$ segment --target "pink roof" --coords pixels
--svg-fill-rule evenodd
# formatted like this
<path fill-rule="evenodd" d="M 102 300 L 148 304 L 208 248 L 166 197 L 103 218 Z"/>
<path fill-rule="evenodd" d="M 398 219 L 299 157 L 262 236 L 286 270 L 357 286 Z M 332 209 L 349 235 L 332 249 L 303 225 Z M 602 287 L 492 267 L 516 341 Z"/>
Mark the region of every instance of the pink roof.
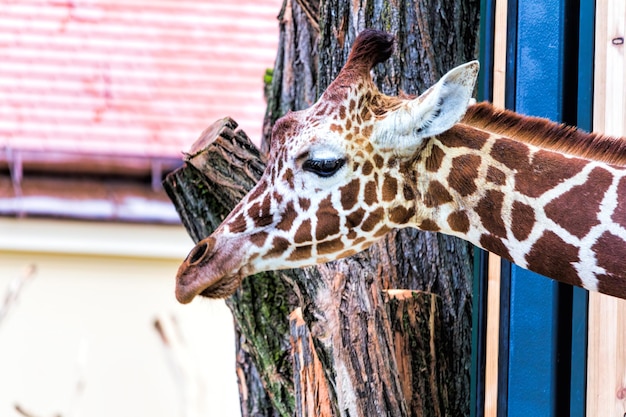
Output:
<path fill-rule="evenodd" d="M 231 115 L 255 142 L 260 138 L 265 105 L 263 94 L 263 76 L 266 68 L 273 67 L 278 37 L 278 23 L 276 18 L 283 0 L 238 0 L 234 1 L 188 0 L 97 0 L 83 1 L 61 0 L 0 0 L 0 149 L 45 150 L 149 156 L 176 156 L 188 148 L 204 129 L 216 119 Z"/>

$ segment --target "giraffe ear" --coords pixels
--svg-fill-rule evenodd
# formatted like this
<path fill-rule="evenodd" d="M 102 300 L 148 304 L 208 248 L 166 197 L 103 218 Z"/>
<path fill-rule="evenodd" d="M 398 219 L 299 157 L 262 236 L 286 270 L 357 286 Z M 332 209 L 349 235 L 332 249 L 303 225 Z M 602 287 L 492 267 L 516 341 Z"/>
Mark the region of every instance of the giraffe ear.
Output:
<path fill-rule="evenodd" d="M 398 109 L 388 113 L 379 124 L 373 139 L 381 147 L 393 147 L 401 154 L 411 154 L 422 143 L 424 138 L 435 136 L 449 129 L 463 117 L 472 100 L 472 95 L 477 78 L 479 67 L 478 61 L 471 62 L 458 66 L 447 73 L 435 84 L 415 99 L 408 101 Z"/>
<path fill-rule="evenodd" d="M 479 61 L 472 61 L 455 68 L 446 73 L 439 81 L 416 99 L 415 113 L 417 124 L 415 128 L 421 137 L 428 137 L 437 135 L 449 129 L 463 117 L 472 99 L 472 95 L 477 78 L 479 69 Z"/>

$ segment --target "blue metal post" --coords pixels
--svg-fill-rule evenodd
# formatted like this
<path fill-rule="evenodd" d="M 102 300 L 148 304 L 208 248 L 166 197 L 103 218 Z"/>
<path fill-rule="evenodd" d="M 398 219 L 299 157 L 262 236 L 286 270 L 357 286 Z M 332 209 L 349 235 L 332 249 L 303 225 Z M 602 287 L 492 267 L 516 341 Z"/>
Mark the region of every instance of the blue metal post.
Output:
<path fill-rule="evenodd" d="M 508 388 L 508 417 L 547 416 L 556 416 L 557 381 L 558 313 L 559 292 L 557 283 L 513 265 L 511 271 Z M 557 121 L 562 119 L 564 42 L 564 14 L 563 1 L 545 0 L 518 0 L 517 5 L 517 34 L 515 54 L 515 110 L 520 113 L 545 117 Z"/>

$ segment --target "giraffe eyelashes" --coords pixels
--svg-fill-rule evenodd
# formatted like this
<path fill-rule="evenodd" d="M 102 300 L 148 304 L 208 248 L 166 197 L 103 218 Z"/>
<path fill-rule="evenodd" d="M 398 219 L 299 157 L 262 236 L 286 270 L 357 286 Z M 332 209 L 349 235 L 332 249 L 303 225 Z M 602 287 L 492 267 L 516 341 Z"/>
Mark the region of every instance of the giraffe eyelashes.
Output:
<path fill-rule="evenodd" d="M 345 158 L 340 158 L 336 159 L 308 159 L 303 163 L 302 168 L 304 170 L 315 174 L 320 177 L 327 178 L 332 176 L 344 166 L 345 162 Z"/>

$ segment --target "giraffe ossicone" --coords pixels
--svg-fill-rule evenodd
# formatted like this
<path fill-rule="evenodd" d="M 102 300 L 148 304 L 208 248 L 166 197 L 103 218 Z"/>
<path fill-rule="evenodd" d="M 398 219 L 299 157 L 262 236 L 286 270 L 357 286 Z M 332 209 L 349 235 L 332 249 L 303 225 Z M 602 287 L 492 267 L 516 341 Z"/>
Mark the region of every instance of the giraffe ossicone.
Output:
<path fill-rule="evenodd" d="M 263 271 L 307 266 L 346 257 L 365 249 L 394 228 L 412 227 L 458 236 L 525 267 L 558 280 L 626 299 L 626 141 L 589 134 L 544 120 L 497 110 L 487 104 L 473 105 L 472 95 L 479 67 L 476 61 L 454 68 L 420 96 L 415 98 L 385 96 L 376 88 L 369 73 L 373 66 L 389 58 L 393 50 L 393 37 L 381 31 L 365 30 L 358 36 L 345 66 L 312 108 L 289 113 L 276 122 L 272 134 L 270 157 L 264 176 L 209 237 L 198 243 L 177 271 L 176 299 L 185 304 L 196 296 L 225 297 L 233 293 L 244 277 Z"/>

